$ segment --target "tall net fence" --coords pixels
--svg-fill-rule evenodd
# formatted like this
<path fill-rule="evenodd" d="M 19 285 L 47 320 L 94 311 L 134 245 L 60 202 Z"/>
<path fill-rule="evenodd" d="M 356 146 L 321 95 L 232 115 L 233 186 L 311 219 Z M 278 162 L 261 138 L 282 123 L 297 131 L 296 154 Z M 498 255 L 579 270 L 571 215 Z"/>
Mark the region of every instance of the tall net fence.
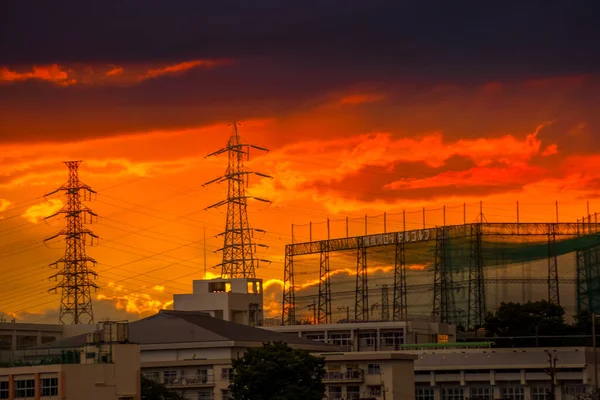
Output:
<path fill-rule="evenodd" d="M 469 310 L 473 308 L 473 286 L 479 286 L 483 294 L 483 312 L 492 311 L 503 302 L 525 302 L 545 299 L 560 302 L 569 317 L 584 309 L 600 312 L 600 270 L 599 266 L 600 231 L 597 224 L 564 224 L 552 223 L 504 224 L 483 222 L 479 223 L 430 228 L 431 234 L 427 239 L 403 243 L 404 261 L 402 267 L 406 277 L 406 319 L 444 320 L 459 324 L 467 324 Z M 351 219 L 329 222 L 329 237 L 341 237 L 356 238 L 357 248 L 328 250 L 331 315 L 331 322 L 354 320 L 357 307 L 357 275 L 360 275 L 359 260 L 361 236 L 384 232 L 403 232 L 403 229 L 423 229 L 422 221 L 409 227 L 408 219 L 397 221 L 382 216 L 381 220 L 355 221 L 357 227 L 352 227 Z M 397 271 L 396 250 L 394 243 L 382 244 L 367 248 L 367 272 L 368 304 L 369 321 L 392 319 L 394 303 L 394 271 Z M 319 301 L 323 302 L 323 294 L 318 288 L 323 286 L 323 255 L 321 251 L 310 254 L 293 255 L 295 322 L 313 322 L 318 319 Z M 440 294 L 443 302 L 448 302 L 449 315 L 435 315 L 436 291 Z M 439 275 L 442 271 L 447 277 L 444 284 L 436 284 L 436 270 Z M 313 239 L 327 237 L 327 224 L 323 226 L 325 234 L 313 232 Z M 482 271 L 480 278 L 476 281 L 472 272 L 478 268 Z M 549 272 L 553 267 L 557 275 L 550 277 Z M 346 247 L 352 247 L 352 239 L 348 239 Z"/>

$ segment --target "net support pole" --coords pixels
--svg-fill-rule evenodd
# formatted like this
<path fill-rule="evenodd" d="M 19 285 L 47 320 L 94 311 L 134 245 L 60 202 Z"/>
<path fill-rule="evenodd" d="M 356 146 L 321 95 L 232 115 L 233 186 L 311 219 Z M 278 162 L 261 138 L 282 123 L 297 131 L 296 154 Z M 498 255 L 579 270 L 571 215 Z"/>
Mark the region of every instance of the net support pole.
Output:
<path fill-rule="evenodd" d="M 548 224 L 548 301 L 557 305 L 560 305 L 559 281 L 558 275 L 558 266 L 556 250 L 556 224 Z"/>
<path fill-rule="evenodd" d="M 283 291 L 282 318 L 282 325 L 295 325 L 296 321 L 295 312 L 296 309 L 295 302 L 294 273 L 293 256 L 292 248 L 293 250 L 293 245 L 286 245 L 285 250 L 284 276 Z"/>
<path fill-rule="evenodd" d="M 398 240 L 396 240 L 395 247 L 394 281 L 393 292 L 393 296 L 394 300 L 393 305 L 393 313 L 392 317 L 393 321 L 397 321 L 406 320 L 408 315 L 407 308 L 407 286 L 406 279 L 405 256 L 405 245 Z"/>
<path fill-rule="evenodd" d="M 357 254 L 356 288 L 355 291 L 355 320 L 365 322 L 369 321 L 368 291 L 367 258 L 367 252 L 366 243 L 363 243 L 363 238 L 360 238 Z"/>
<path fill-rule="evenodd" d="M 329 252 L 329 240 L 320 242 L 320 272 L 318 301 L 317 322 L 318 324 L 331 323 L 331 296 L 330 275 Z"/>

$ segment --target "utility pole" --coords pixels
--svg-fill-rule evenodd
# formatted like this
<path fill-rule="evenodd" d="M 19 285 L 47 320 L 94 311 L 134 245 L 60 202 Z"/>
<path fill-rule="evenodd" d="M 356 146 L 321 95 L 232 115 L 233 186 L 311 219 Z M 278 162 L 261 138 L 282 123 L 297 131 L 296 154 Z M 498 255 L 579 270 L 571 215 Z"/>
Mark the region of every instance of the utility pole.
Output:
<path fill-rule="evenodd" d="M 350 307 L 348 306 L 338 306 L 338 308 L 336 308 L 340 311 L 345 310 L 346 312 L 346 323 L 349 323 L 350 321 Z"/>
<path fill-rule="evenodd" d="M 313 324 L 317 324 L 318 323 L 317 318 L 317 308 L 316 299 L 313 299 L 313 303 L 308 306 L 308 309 L 313 311 Z"/>
<path fill-rule="evenodd" d="M 592 341 L 593 349 L 594 371 L 594 385 L 596 393 L 597 395 L 599 389 L 598 382 L 598 362 L 597 357 L 596 334 L 596 321 L 595 323 L 596 314 L 592 312 Z"/>
<path fill-rule="evenodd" d="M 270 204 L 269 200 L 247 195 L 248 177 L 252 174 L 265 178 L 271 178 L 271 176 L 261 173 L 247 170 L 244 166 L 244 158 L 249 161 L 249 153 L 251 148 L 263 151 L 268 151 L 268 149 L 241 142 L 238 130 L 238 124 L 234 121 L 232 134 L 229 140 L 227 146 L 205 157 L 216 156 L 224 153 L 228 153 L 228 167 L 225 175 L 207 182 L 203 186 L 215 183 L 222 183 L 227 182 L 228 190 L 227 198 L 208 207 L 207 209 L 216 208 L 227 205 L 226 229 L 218 236 L 223 236 L 224 244 L 222 248 L 216 251 L 221 251 L 223 256 L 222 261 L 217 267 L 221 267 L 221 276 L 229 278 L 255 278 L 259 260 L 268 263 L 271 261 L 255 258 L 256 249 L 252 239 L 254 231 L 264 233 L 264 230 L 251 228 L 248 221 L 247 208 L 247 199 L 251 198 Z"/>
<path fill-rule="evenodd" d="M 558 357 L 549 350 L 545 351 L 548 356 L 549 367 L 546 371 L 546 373 L 550 378 L 550 400 L 556 400 L 556 389 L 555 376 L 557 371 L 556 364 L 557 366 Z"/>
<path fill-rule="evenodd" d="M 92 194 L 97 194 L 89 186 L 79 181 L 78 170 L 81 161 L 69 161 L 65 163 L 69 170 L 69 177 L 68 182 L 45 196 L 50 196 L 58 192 L 65 191 L 68 203 L 56 213 L 46 218 L 51 218 L 59 214 L 64 214 L 67 221 L 67 226 L 57 234 L 45 240 L 46 242 L 61 236 L 65 237 L 65 256 L 50 265 L 58 269 L 60 263 L 62 268 L 49 278 L 59 282 L 50 290 L 56 294 L 60 288 L 61 294 L 61 301 L 59 313 L 59 320 L 61 324 L 90 324 L 94 322 L 92 306 L 91 290 L 99 287 L 91 281 L 98 277 L 94 269 L 97 263 L 94 259 L 86 255 L 86 241 L 89 236 L 92 245 L 98 237 L 83 225 L 94 222 L 92 221 L 98 216 L 82 203 L 91 199 Z"/>

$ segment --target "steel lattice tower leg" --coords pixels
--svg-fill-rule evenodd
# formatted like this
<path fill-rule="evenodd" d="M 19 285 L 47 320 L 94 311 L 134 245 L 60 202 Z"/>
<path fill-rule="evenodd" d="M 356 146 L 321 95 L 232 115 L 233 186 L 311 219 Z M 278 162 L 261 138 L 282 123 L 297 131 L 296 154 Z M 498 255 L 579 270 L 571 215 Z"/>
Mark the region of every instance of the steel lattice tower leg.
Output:
<path fill-rule="evenodd" d="M 556 242 L 555 224 L 549 224 L 548 227 L 548 301 L 560 306 L 559 280 L 558 275 L 558 264 L 555 246 Z"/>
<path fill-rule="evenodd" d="M 407 284 L 406 280 L 405 245 L 396 241 L 395 250 L 394 279 L 393 296 L 394 294 L 393 313 L 393 321 L 405 320 L 407 317 Z"/>
<path fill-rule="evenodd" d="M 446 280 L 443 276 L 445 273 L 443 252 L 444 240 L 443 236 L 444 234 L 444 228 L 438 228 L 437 231 L 435 246 L 434 278 L 433 308 L 432 311 L 432 316 L 437 317 L 441 322 L 445 317 L 443 313 L 444 306 L 442 293 L 445 289 L 444 285 Z"/>
<path fill-rule="evenodd" d="M 317 322 L 318 324 L 331 323 L 331 295 L 330 274 L 329 253 L 328 242 L 324 241 L 320 243 L 320 271 L 319 290 L 318 301 Z"/>
<path fill-rule="evenodd" d="M 471 225 L 470 250 L 470 261 L 468 287 L 469 285 L 468 300 L 467 327 L 472 328 L 482 326 L 485 320 L 485 313 L 486 309 L 485 300 L 485 294 L 482 249 L 482 233 L 481 224 Z"/>
<path fill-rule="evenodd" d="M 246 190 L 249 175 L 253 174 L 270 179 L 268 175 L 247 170 L 244 166 L 244 157 L 249 157 L 250 148 L 262 150 L 268 150 L 263 148 L 241 142 L 235 121 L 233 127 L 233 133 L 226 147 L 208 155 L 207 157 L 224 153 L 228 153 L 228 167 L 225 175 L 203 184 L 227 182 L 228 188 L 227 199 L 212 205 L 206 209 L 214 208 L 227 205 L 226 229 L 221 235 L 224 240 L 223 248 L 219 249 L 222 253 L 221 273 L 221 277 L 236 278 L 256 278 L 255 271 L 259 261 L 270 262 L 267 260 L 259 260 L 255 254 L 255 245 L 252 240 L 254 230 L 249 224 L 247 210 L 247 199 L 252 198 L 265 202 L 270 201 L 247 195 Z"/>
<path fill-rule="evenodd" d="M 445 227 L 437 229 L 435 256 L 434 289 L 433 316 L 439 317 L 440 322 L 451 323 L 455 323 L 456 317 L 454 295 L 451 272 L 448 270 L 446 252 L 446 238 L 447 232 Z"/>
<path fill-rule="evenodd" d="M 294 267 L 293 262 L 292 246 L 286 244 L 285 251 L 284 278 L 283 289 L 282 319 L 282 325 L 293 325 L 296 323 L 295 312 L 296 309 L 295 302 Z"/>
<path fill-rule="evenodd" d="M 65 236 L 65 256 L 50 265 L 57 268 L 62 265 L 61 269 L 50 278 L 59 282 L 51 291 L 61 291 L 61 301 L 59 315 L 60 324 L 82 324 L 94 322 L 91 293 L 92 289 L 97 290 L 97 285 L 92 282 L 97 276 L 95 271 L 96 261 L 86 255 L 86 240 L 88 236 L 92 241 L 98 237 L 83 225 L 92 222 L 97 215 L 82 203 L 91 199 L 91 195 L 96 193 L 90 187 L 79 181 L 78 170 L 81 161 L 70 161 L 65 163 L 69 170 L 69 181 L 46 197 L 63 190 L 66 194 L 67 203 L 59 212 L 47 218 L 50 218 L 61 213 L 66 215 L 67 227 L 57 234 L 45 240 L 49 241 L 59 236 Z"/>
<path fill-rule="evenodd" d="M 367 257 L 367 249 L 362 242 L 358 248 L 357 261 L 355 304 L 355 321 L 369 321 L 368 291 Z"/>

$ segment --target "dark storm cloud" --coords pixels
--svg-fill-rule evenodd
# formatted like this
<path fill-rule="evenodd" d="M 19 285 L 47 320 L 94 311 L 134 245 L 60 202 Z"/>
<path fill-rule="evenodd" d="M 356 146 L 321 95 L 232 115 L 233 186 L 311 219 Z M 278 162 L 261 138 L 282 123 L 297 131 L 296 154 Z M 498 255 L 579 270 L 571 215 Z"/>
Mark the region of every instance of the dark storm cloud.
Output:
<path fill-rule="evenodd" d="M 112 62 L 116 63 L 218 57 L 288 57 L 304 62 L 334 63 L 341 68 L 359 68 L 372 65 L 391 66 L 425 74 L 440 70 L 459 75 L 469 75 L 501 70 L 506 74 L 580 72 L 589 72 L 597 68 L 600 55 L 594 50 L 600 37 L 596 17 L 599 6 L 596 0 L 518 1 L 499 2 L 430 0 L 426 1 L 308 1 L 296 3 L 269 0 L 204 2 L 193 0 L 166 1 L 160 0 L 83 2 L 70 0 L 59 2 L 31 1 L 13 1 L 3 5 L 0 21 L 0 64 L 66 63 L 71 62 Z"/>

